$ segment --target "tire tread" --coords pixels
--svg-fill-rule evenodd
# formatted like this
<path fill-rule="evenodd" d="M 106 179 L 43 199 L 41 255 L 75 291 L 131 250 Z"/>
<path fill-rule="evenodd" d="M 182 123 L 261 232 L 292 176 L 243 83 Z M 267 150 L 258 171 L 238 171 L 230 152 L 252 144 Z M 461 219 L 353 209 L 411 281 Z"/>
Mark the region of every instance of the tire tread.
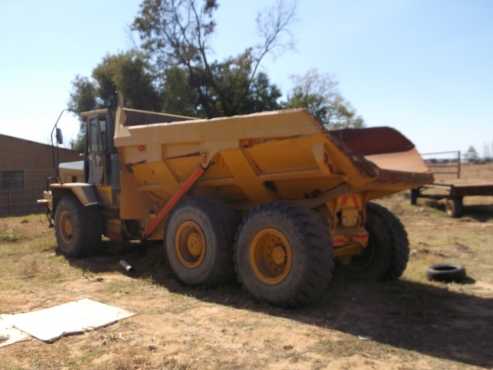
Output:
<path fill-rule="evenodd" d="M 238 230 L 235 240 L 235 253 L 234 257 L 236 274 L 243 285 L 254 297 L 260 300 L 266 300 L 274 304 L 290 307 L 295 307 L 311 303 L 321 296 L 331 279 L 334 266 L 334 260 L 332 252 L 328 225 L 322 222 L 322 218 L 311 210 L 295 206 L 285 202 L 275 202 L 261 205 L 252 209 L 244 219 Z M 249 289 L 241 275 L 240 264 L 247 261 L 240 261 L 239 252 L 241 235 L 249 223 L 254 222 L 254 218 L 260 215 L 273 215 L 287 219 L 294 225 L 299 238 L 307 246 L 302 250 L 307 253 L 309 268 L 304 275 L 300 288 L 292 292 L 291 297 L 264 297 L 261 292 Z"/>
<path fill-rule="evenodd" d="M 384 275 L 381 280 L 396 280 L 402 275 L 406 268 L 409 258 L 409 252 L 410 254 L 408 235 L 406 230 L 399 218 L 386 208 L 376 203 L 369 203 L 368 208 L 370 211 L 378 215 L 386 226 L 386 231 L 390 233 L 390 241 L 392 245 L 392 249 L 389 267 L 387 271 Z"/>

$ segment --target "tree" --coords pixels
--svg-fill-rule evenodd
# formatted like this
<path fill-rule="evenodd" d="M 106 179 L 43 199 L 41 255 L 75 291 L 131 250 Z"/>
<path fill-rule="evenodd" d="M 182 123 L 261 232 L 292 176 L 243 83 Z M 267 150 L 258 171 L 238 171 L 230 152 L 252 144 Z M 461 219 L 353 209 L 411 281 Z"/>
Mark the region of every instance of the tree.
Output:
<path fill-rule="evenodd" d="M 161 98 L 159 93 L 154 84 L 154 78 L 147 63 L 137 51 L 128 51 L 127 52 L 111 55 L 107 55 L 94 69 L 92 73 L 92 78 L 77 76 L 72 83 L 72 91 L 68 105 L 69 109 L 77 114 L 81 112 L 97 108 L 108 108 L 115 107 L 117 103 L 117 93 L 121 92 L 126 100 L 125 105 L 129 107 L 141 109 L 159 110 Z"/>
<path fill-rule="evenodd" d="M 117 104 L 117 93 L 122 93 L 126 97 L 125 106 L 134 108 L 153 110 L 198 117 L 212 117 L 244 114 L 287 107 L 306 107 L 328 127 L 361 127 L 364 121 L 337 91 L 337 82 L 313 70 L 302 76 L 293 77 L 296 83 L 286 102 L 280 102 L 282 93 L 261 68 L 262 63 L 268 55 L 278 55 L 292 46 L 290 28 L 295 16 L 295 3 L 288 4 L 285 0 L 276 0 L 271 8 L 258 14 L 256 21 L 260 41 L 237 55 L 217 59 L 210 44 L 216 28 L 215 15 L 219 3 L 215 0 L 143 0 L 138 13 L 132 24 L 132 29 L 137 32 L 141 42 L 139 49 L 107 56 L 94 68 L 90 78 L 77 76 L 72 84 L 69 108 L 76 113 L 94 108 L 113 107 Z"/>
<path fill-rule="evenodd" d="M 209 88 L 206 83 L 200 81 L 192 80 L 187 70 L 177 66 L 166 68 L 165 73 L 165 80 L 162 93 L 163 99 L 163 111 L 188 115 L 209 117 L 256 112 L 266 110 L 271 110 L 280 108 L 279 100 L 282 94 L 278 87 L 270 82 L 269 77 L 263 72 L 258 72 L 252 81 L 248 79 L 252 66 L 248 56 L 242 55 L 236 58 L 229 58 L 224 61 L 211 64 L 211 71 L 214 76 L 216 85 L 225 92 L 225 96 L 221 97 L 216 90 Z M 200 91 L 207 91 L 207 110 L 203 109 L 200 96 Z M 191 85 L 200 87 L 199 89 L 191 88 Z"/>
<path fill-rule="evenodd" d="M 291 76 L 295 84 L 292 90 L 288 95 L 288 98 L 284 105 L 289 108 L 305 108 L 312 114 L 321 121 L 324 126 L 331 129 L 352 127 L 353 128 L 360 128 L 364 126 L 364 121 L 362 117 L 356 114 L 355 109 L 341 96 L 337 90 L 338 83 L 328 75 L 323 75 L 313 69 L 302 75 Z"/>
<path fill-rule="evenodd" d="M 154 79 L 149 66 L 140 53 L 133 50 L 121 53 L 107 56 L 93 69 L 92 78 L 77 76 L 72 83 L 72 89 L 68 106 L 69 110 L 77 114 L 86 111 L 98 108 L 116 108 L 118 91 L 122 93 L 125 98 L 125 106 L 139 109 L 160 110 L 162 98 L 154 85 Z M 70 143 L 74 150 L 82 151 L 85 134 L 84 125 L 81 125 L 77 138 Z"/>
<path fill-rule="evenodd" d="M 191 89 L 189 83 L 189 77 L 187 71 L 182 68 L 176 66 L 168 68 L 164 72 L 164 82 L 161 93 L 162 99 L 162 111 L 165 112 L 179 114 L 189 116 L 203 116 L 202 112 L 198 111 L 197 108 L 198 95 L 195 89 Z"/>
<path fill-rule="evenodd" d="M 81 76 L 77 75 L 72 83 L 72 91 L 70 95 L 70 101 L 69 99 L 68 109 L 73 112 L 77 112 L 77 113 L 94 109 L 97 105 L 96 101 L 97 91 L 96 87 L 92 81 L 86 77 Z"/>
<path fill-rule="evenodd" d="M 165 106 L 186 106 L 187 112 L 193 104 L 196 115 L 210 117 L 252 112 L 265 107 L 278 107 L 279 90 L 275 85 L 271 85 L 267 75 L 259 71 L 259 67 L 267 55 L 281 51 L 290 45 L 289 28 L 295 14 L 295 5 L 288 7 L 283 0 L 278 0 L 274 7 L 257 17 L 257 27 L 261 40 L 258 44 L 248 48 L 238 56 L 219 61 L 211 59 L 212 49 L 209 41 L 216 27 L 214 16 L 219 4 L 216 0 L 143 0 L 139 12 L 133 23 L 133 28 L 139 35 L 142 42 L 141 46 L 150 62 L 159 73 L 164 90 L 168 92 L 164 94 Z M 165 85 L 171 81 L 172 86 L 183 87 L 185 80 L 193 91 L 187 93 L 183 100 L 170 96 L 171 87 Z"/>
<path fill-rule="evenodd" d="M 471 144 L 465 154 L 465 157 L 467 161 L 473 163 L 479 160 L 479 156 L 477 151 Z"/>

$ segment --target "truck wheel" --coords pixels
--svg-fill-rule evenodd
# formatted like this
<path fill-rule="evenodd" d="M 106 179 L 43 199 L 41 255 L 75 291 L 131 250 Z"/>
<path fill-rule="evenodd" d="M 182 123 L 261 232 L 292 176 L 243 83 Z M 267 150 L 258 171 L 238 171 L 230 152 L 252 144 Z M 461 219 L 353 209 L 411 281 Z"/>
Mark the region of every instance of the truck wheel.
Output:
<path fill-rule="evenodd" d="M 451 198 L 453 199 L 448 199 L 446 203 L 446 210 L 448 215 L 454 218 L 460 218 L 463 214 L 463 199 L 461 198 Z"/>
<path fill-rule="evenodd" d="M 365 226 L 369 234 L 369 240 L 368 245 L 359 255 L 353 256 L 351 262 L 347 265 L 342 265 L 342 267 L 348 275 L 357 279 L 377 281 L 390 280 L 395 280 L 399 278 L 406 268 L 409 257 L 409 241 L 404 227 L 398 218 L 386 208 L 374 203 L 369 203 L 367 207 L 367 221 Z"/>
<path fill-rule="evenodd" d="M 420 190 L 417 188 L 413 189 L 411 189 L 410 196 L 411 205 L 417 206 L 415 205 L 417 205 L 418 198 L 420 194 Z"/>
<path fill-rule="evenodd" d="M 101 241 L 102 227 L 101 216 L 98 209 L 91 207 L 85 207 L 81 205 L 79 201 L 72 196 L 63 196 L 58 203 L 55 213 L 55 231 L 58 247 L 58 251 L 62 254 L 69 257 L 81 257 L 90 255 L 97 247 Z"/>
<path fill-rule="evenodd" d="M 321 297 L 332 277 L 333 263 L 332 247 L 328 225 L 314 211 L 280 202 L 260 206 L 252 210 L 240 227 L 235 250 L 235 265 L 239 280 L 252 295 L 259 299 L 267 301 L 275 305 L 292 307 L 310 303 Z"/>
<path fill-rule="evenodd" d="M 185 284 L 194 285 L 204 284 L 212 285 L 228 281 L 234 274 L 232 255 L 232 247 L 235 229 L 237 224 L 235 212 L 221 202 L 195 198 L 190 198 L 183 201 L 173 212 L 169 218 L 166 226 L 165 251 L 169 264 L 176 277 Z"/>

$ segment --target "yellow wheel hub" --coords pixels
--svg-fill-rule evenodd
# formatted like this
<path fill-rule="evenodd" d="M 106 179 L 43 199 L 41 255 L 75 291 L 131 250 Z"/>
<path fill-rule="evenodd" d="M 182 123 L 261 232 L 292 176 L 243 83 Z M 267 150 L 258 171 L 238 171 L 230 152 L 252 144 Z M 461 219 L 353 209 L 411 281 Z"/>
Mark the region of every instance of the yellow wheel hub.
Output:
<path fill-rule="evenodd" d="M 196 257 L 200 256 L 201 253 L 204 247 L 203 244 L 200 234 L 194 232 L 194 233 L 190 234 L 187 240 L 187 247 L 189 252 L 192 256 Z"/>
<path fill-rule="evenodd" d="M 206 250 L 206 243 L 205 236 L 200 226 L 195 221 L 186 221 L 179 226 L 176 232 L 175 243 L 175 249 L 177 258 L 182 265 L 188 268 L 195 268 L 201 265 L 204 259 Z"/>
<path fill-rule="evenodd" d="M 250 264 L 257 278 L 264 283 L 270 285 L 275 285 L 281 283 L 288 275 L 292 267 L 293 250 L 289 242 L 283 233 L 276 229 L 272 228 L 267 228 L 259 231 L 250 243 Z"/>
<path fill-rule="evenodd" d="M 61 235 L 65 241 L 69 241 L 72 239 L 74 231 L 72 216 L 70 212 L 66 211 L 64 211 L 60 216 L 60 227 Z"/>
<path fill-rule="evenodd" d="M 272 249 L 272 253 L 271 255 L 273 262 L 277 265 L 281 265 L 285 263 L 286 257 L 286 253 L 283 247 L 281 246 L 276 246 Z"/>

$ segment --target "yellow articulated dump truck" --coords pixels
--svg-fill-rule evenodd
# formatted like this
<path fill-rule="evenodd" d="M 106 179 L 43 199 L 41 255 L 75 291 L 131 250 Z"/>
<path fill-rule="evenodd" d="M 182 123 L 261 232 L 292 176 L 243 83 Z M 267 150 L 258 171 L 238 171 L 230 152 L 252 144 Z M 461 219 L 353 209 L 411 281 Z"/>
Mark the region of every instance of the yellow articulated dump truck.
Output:
<path fill-rule="evenodd" d="M 409 253 L 407 234 L 399 219 L 388 210 L 370 201 L 394 193 L 431 183 L 433 178 L 411 142 L 394 129 L 384 127 L 327 131 L 311 114 L 301 109 L 276 111 L 222 118 L 202 119 L 118 107 L 116 111 L 96 110 L 81 114 L 86 126 L 86 151 L 79 175 L 64 176 L 63 165 L 57 180 L 52 180 L 41 202 L 47 206 L 49 218 L 54 226 L 59 251 L 69 257 L 88 256 L 99 246 L 103 235 L 112 240 L 163 240 L 163 253 L 177 279 L 188 285 L 213 285 L 233 279 L 235 275 L 247 291 L 257 298 L 280 306 L 297 306 L 309 303 L 321 296 L 331 280 L 335 266 L 361 279 L 390 280 L 399 278 L 405 269 Z M 65 182 L 71 178 L 79 182 Z"/>

